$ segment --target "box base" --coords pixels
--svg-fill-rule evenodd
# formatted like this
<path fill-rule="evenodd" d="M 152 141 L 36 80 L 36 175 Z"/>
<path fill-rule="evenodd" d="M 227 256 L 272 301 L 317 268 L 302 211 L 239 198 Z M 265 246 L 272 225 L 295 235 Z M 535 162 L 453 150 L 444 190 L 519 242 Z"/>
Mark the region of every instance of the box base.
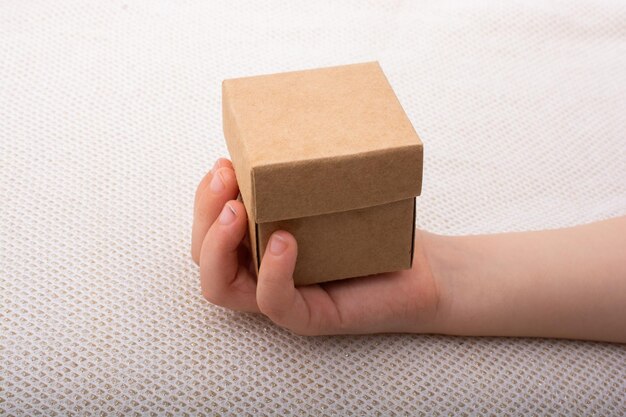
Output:
<path fill-rule="evenodd" d="M 304 285 L 411 268 L 413 255 L 415 220 L 415 199 L 411 198 L 391 203 L 361 209 L 287 220 L 257 224 L 250 224 L 251 241 L 255 265 L 258 267 L 272 232 L 279 230 L 284 230 L 293 234 L 298 243 L 298 256 L 294 275 L 295 285 Z"/>

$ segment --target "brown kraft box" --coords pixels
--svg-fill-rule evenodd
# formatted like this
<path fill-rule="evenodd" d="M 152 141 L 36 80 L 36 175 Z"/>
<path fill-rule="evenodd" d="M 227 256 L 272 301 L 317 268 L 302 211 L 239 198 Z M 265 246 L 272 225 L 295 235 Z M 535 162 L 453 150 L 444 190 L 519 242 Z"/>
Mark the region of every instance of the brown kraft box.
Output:
<path fill-rule="evenodd" d="M 378 63 L 372 62 L 334 67 L 225 80 L 222 85 L 224 133 L 248 217 L 252 256 L 257 272 L 270 236 L 275 230 L 285 230 L 293 234 L 298 243 L 298 255 L 294 275 L 296 286 L 411 268 L 413 254 L 415 211 L 415 198 L 421 192 L 423 146 Z"/>

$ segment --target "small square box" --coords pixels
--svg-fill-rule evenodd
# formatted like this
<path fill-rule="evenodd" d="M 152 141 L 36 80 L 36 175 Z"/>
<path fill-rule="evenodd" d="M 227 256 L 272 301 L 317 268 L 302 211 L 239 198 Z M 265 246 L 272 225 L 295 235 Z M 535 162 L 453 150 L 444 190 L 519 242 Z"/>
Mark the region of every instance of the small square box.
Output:
<path fill-rule="evenodd" d="M 301 285 L 411 268 L 413 254 L 415 211 L 415 198 L 421 192 L 423 146 L 377 62 L 225 80 L 222 85 L 224 133 L 236 172 L 242 198 L 247 211 L 253 258 L 258 271 L 270 234 L 281 229 L 292 233 L 298 242 L 298 255 L 294 277 L 296 285 Z"/>

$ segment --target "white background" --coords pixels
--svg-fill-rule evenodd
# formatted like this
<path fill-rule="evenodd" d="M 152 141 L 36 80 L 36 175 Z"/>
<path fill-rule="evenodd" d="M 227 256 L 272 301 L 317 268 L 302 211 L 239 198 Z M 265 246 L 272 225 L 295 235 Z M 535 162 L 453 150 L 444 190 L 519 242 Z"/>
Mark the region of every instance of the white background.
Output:
<path fill-rule="evenodd" d="M 81 1 L 4 1 L 0 3 L 0 332 L 0 411 L 10 415 L 95 414 L 253 414 L 373 415 L 420 414 L 584 414 L 617 415 L 625 412 L 626 348 L 618 345 L 564 341 L 403 335 L 305 338 L 290 334 L 261 317 L 230 312 L 202 301 L 197 270 L 188 256 L 194 187 L 216 158 L 227 154 L 221 130 L 220 83 L 225 78 L 374 60 L 378 59 L 425 145 L 424 193 L 418 200 L 417 226 L 449 235 L 566 226 L 626 214 L 626 6 L 610 1 L 335 2 Z"/>

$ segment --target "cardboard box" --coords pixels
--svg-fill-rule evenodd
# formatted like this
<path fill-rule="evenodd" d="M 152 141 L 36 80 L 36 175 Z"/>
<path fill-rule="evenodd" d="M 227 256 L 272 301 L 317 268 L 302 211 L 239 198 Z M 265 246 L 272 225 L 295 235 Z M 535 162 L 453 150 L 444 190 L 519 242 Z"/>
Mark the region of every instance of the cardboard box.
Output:
<path fill-rule="evenodd" d="M 301 285 L 410 268 L 412 263 L 415 213 L 415 198 L 421 191 L 423 151 L 422 144 L 378 64 L 374 62 L 335 67 L 225 80 L 222 85 L 224 133 L 235 169 L 241 195 L 248 214 L 252 251 L 257 271 L 271 233 L 280 229 L 290 232 L 297 238 L 299 251 L 294 278 L 297 285 Z"/>

